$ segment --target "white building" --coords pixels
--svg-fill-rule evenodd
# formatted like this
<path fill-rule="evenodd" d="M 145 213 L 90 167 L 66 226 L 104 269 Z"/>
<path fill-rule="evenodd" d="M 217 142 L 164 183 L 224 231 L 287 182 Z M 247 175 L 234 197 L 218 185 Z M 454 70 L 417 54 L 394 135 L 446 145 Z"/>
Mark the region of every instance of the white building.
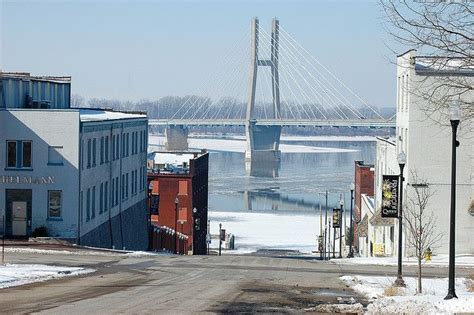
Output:
<path fill-rule="evenodd" d="M 2 73 L 0 113 L 0 152 L 5 152 L 0 161 L 0 213 L 5 216 L 5 234 L 14 237 L 30 236 L 38 227 L 46 227 L 51 236 L 68 239 L 82 245 L 116 248 L 144 249 L 148 247 L 146 196 L 146 174 L 147 118 L 145 114 L 117 112 L 94 109 L 70 109 L 70 78 L 44 77 L 33 77 L 26 73 Z"/>
<path fill-rule="evenodd" d="M 425 98 L 419 96 L 425 91 L 432 91 L 434 82 L 442 76 L 461 76 L 470 81 L 474 78 L 474 69 L 454 70 L 450 68 L 434 66 L 433 57 L 415 57 L 415 51 L 411 50 L 397 58 L 397 111 L 396 154 L 405 151 L 407 158 L 405 169 L 404 196 L 404 203 L 414 197 L 414 189 L 412 185 L 416 184 L 416 177 L 419 181 L 426 181 L 434 194 L 429 200 L 428 209 L 437 217 L 437 231 L 442 234 L 441 242 L 433 250 L 434 254 L 448 254 L 449 239 L 451 164 L 451 140 L 452 134 L 448 114 L 438 111 L 425 111 L 433 104 L 428 104 Z M 459 129 L 459 137 L 460 145 L 457 150 L 456 220 L 456 253 L 474 253 L 474 211 L 473 207 L 474 189 L 474 143 L 473 124 L 472 120 L 462 120 Z M 390 163 L 385 164 L 391 169 L 383 168 L 379 171 L 389 174 L 399 173 L 395 152 L 391 153 L 381 157 L 391 159 Z M 461 96 L 472 101 L 473 97 L 472 93 Z M 410 249 L 405 245 L 406 254 L 410 254 Z M 378 190 L 375 195 L 381 194 Z M 381 188 L 376 184 L 377 190 Z"/>

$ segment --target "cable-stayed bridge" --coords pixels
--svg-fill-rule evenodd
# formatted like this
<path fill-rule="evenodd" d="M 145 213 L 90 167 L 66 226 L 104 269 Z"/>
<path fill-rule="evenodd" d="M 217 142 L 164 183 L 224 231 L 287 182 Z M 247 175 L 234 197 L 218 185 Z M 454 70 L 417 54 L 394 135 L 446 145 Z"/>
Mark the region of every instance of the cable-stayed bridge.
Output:
<path fill-rule="evenodd" d="M 260 28 L 258 18 L 253 18 L 251 25 L 250 39 L 246 36 L 236 42 L 232 50 L 224 59 L 223 64 L 216 65 L 214 74 L 205 81 L 211 84 L 209 89 L 199 94 L 205 97 L 188 96 L 170 117 L 159 119 L 150 119 L 149 124 L 166 126 L 166 145 L 169 150 L 187 150 L 188 127 L 197 126 L 245 126 L 247 142 L 246 160 L 256 162 L 279 161 L 280 152 L 279 147 L 281 128 L 287 126 L 343 127 L 395 128 L 394 118 L 385 118 L 373 107 L 345 84 L 280 26 L 278 19 L 273 19 L 270 33 L 266 32 L 264 28 Z M 212 98 L 205 96 L 213 94 Z"/>

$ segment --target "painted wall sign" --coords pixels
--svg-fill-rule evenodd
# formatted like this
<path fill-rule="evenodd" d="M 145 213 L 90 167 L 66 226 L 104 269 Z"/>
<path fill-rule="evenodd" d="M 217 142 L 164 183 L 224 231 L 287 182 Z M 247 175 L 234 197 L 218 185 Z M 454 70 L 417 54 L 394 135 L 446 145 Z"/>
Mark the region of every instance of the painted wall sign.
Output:
<path fill-rule="evenodd" d="M 0 184 L 26 184 L 43 185 L 54 184 L 55 182 L 55 177 L 53 176 L 42 176 L 38 177 L 30 176 L 18 176 L 4 175 L 0 175 Z"/>
<path fill-rule="evenodd" d="M 399 176 L 395 175 L 383 175 L 382 182 L 382 211 L 381 216 L 389 218 L 398 218 L 398 202 L 399 180 Z"/>

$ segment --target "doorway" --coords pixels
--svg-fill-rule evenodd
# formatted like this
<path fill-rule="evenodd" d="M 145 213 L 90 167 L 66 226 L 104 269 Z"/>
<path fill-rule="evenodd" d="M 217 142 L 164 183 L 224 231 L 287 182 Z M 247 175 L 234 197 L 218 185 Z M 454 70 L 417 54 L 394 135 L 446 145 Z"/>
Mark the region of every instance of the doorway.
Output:
<path fill-rule="evenodd" d="M 6 235 L 13 237 L 26 237 L 31 234 L 31 220 L 32 198 L 32 190 L 26 189 L 6 189 Z"/>

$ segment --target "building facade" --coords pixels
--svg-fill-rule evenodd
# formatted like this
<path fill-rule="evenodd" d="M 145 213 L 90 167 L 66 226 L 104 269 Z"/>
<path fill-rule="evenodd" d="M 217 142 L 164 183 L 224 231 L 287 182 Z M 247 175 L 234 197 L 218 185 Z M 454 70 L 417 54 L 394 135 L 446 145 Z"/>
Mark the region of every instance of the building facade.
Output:
<path fill-rule="evenodd" d="M 148 178 L 151 196 L 156 195 L 155 199 L 160 201 L 156 204 L 159 213 L 151 215 L 151 220 L 154 225 L 168 227 L 186 235 L 188 239 L 188 248 L 186 252 L 192 251 L 193 254 L 202 255 L 207 253 L 207 245 L 206 241 L 208 216 L 208 166 L 209 154 L 204 151 L 199 153 L 187 152 L 154 152 L 149 155 L 148 166 Z M 150 208 L 150 213 L 155 212 Z"/>
<path fill-rule="evenodd" d="M 426 182 L 433 195 L 429 200 L 427 210 L 436 217 L 436 232 L 441 234 L 441 240 L 433 250 L 434 254 L 448 254 L 449 239 L 451 172 L 451 147 L 452 135 L 448 112 L 434 108 L 437 104 L 429 103 L 422 93 L 433 91 L 437 81 L 442 77 L 461 77 L 465 80 L 471 82 L 474 78 L 474 69 L 453 69 L 449 67 L 450 60 L 441 60 L 435 57 L 422 57 L 416 56 L 416 51 L 411 50 L 397 57 L 397 114 L 396 153 L 405 152 L 407 159 L 405 168 L 404 197 L 405 204 L 415 197 L 413 185 Z M 458 138 L 460 145 L 457 149 L 456 220 L 456 253 L 474 254 L 474 249 L 474 211 L 473 207 L 474 189 L 474 154 L 473 119 L 461 119 Z M 460 96 L 462 100 L 472 102 L 474 98 L 473 91 Z M 405 240 L 405 249 L 409 255 L 410 249 Z M 392 160 L 397 157 L 392 155 Z M 391 171 L 400 172 L 396 169 Z"/>
<path fill-rule="evenodd" d="M 0 209 L 5 218 L 5 235 L 12 237 L 29 237 L 40 227 L 46 227 L 50 236 L 66 239 L 77 244 L 112 248 L 144 249 L 148 248 L 146 205 L 146 177 L 147 119 L 145 114 L 116 112 L 97 109 L 70 109 L 70 78 L 46 77 L 34 77 L 24 73 L 2 73 L 2 103 L 0 107 L 0 145 L 4 158 L 0 159 Z"/>

